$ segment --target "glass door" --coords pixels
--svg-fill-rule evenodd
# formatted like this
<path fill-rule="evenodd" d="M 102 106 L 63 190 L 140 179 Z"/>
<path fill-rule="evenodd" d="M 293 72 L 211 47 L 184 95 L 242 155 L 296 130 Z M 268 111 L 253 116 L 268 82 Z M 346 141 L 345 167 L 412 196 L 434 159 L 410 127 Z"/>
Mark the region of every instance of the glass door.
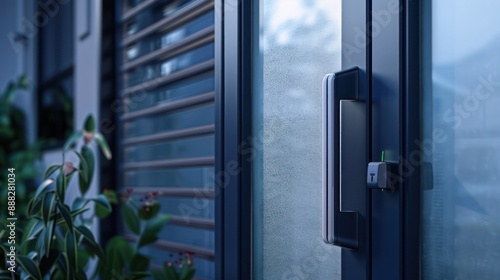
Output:
<path fill-rule="evenodd" d="M 493 0 L 468 1 L 464 0 L 423 1 L 401 0 L 343 0 L 340 41 L 332 8 L 335 1 L 314 1 L 260 2 L 254 9 L 254 27 L 253 80 L 253 100 L 252 104 L 254 144 L 252 168 L 253 210 L 252 270 L 254 279 L 412 279 L 500 279 L 500 270 L 498 266 L 500 239 L 500 114 L 498 108 L 500 104 L 500 30 L 497 23 L 500 2 Z M 325 158 L 325 150 L 321 150 L 321 117 L 320 80 L 327 73 L 337 73 L 327 78 L 335 90 L 366 105 L 366 137 L 367 162 L 386 164 L 395 168 L 386 169 L 389 189 L 364 187 L 352 193 L 341 184 L 340 191 L 334 189 L 335 199 L 341 196 L 337 212 L 358 212 L 352 238 L 347 243 L 331 241 L 343 248 L 319 246 L 321 211 L 321 158 Z M 344 82 L 333 82 L 353 69 L 356 73 L 356 94 L 352 95 Z M 352 220 L 337 220 L 336 234 L 351 225 Z M 352 175 L 352 169 L 342 167 L 339 174 L 343 179 Z M 346 209 L 353 198 L 363 206 L 354 209 Z"/>
<path fill-rule="evenodd" d="M 470 1 L 462 0 L 445 0 L 441 1 L 424 1 L 423 11 L 423 79 L 424 83 L 422 103 L 423 113 L 422 135 L 426 142 L 425 160 L 431 164 L 434 172 L 423 174 L 422 182 L 426 182 L 422 194 L 422 279 L 500 279 L 500 269 L 498 262 L 500 255 L 500 120 L 500 52 L 500 29 L 498 22 L 499 1 L 489 0 Z"/>
<path fill-rule="evenodd" d="M 253 145 L 253 258 L 252 279 L 341 279 L 340 248 L 327 245 L 321 239 L 321 200 L 322 114 L 321 80 L 326 73 L 341 70 L 341 0 L 290 1 L 280 0 L 276 1 L 256 1 L 252 11 L 255 24 L 254 33 L 252 124 L 254 138 L 251 143 L 244 143 L 244 151 Z"/>
<path fill-rule="evenodd" d="M 339 138 L 346 140 L 355 140 L 362 145 L 362 156 L 358 158 L 362 179 L 366 167 L 367 149 L 370 139 L 366 137 L 368 116 L 368 95 L 366 13 L 366 1 L 317 0 L 313 1 L 300 0 L 293 1 L 255 1 L 252 10 L 253 25 L 252 82 L 252 143 L 243 143 L 242 151 L 252 150 L 252 279 L 369 279 L 369 255 L 367 191 L 363 178 L 354 193 L 343 185 L 343 189 L 336 188 L 335 195 L 325 195 L 324 186 L 334 181 L 325 179 L 325 175 L 335 164 L 336 187 L 344 179 L 354 174 L 347 164 L 341 169 L 336 163 L 326 167 L 327 152 L 324 145 L 326 116 L 325 99 L 322 95 L 322 81 L 327 73 L 336 73 L 355 67 L 355 79 L 360 82 L 352 87 L 348 94 L 355 95 L 362 107 L 361 111 L 364 137 L 360 139 Z M 324 201 L 334 197 L 338 200 L 339 216 L 344 210 L 358 213 L 349 217 L 353 227 L 352 235 L 354 242 L 340 246 L 327 245 L 321 231 L 326 227 L 322 213 Z M 346 223 L 336 221 L 340 225 L 336 228 L 343 233 Z M 333 111 L 340 116 L 340 107 L 334 105 Z M 341 149 L 345 158 L 349 158 L 348 152 Z M 342 206 L 338 195 L 341 191 L 343 195 Z M 334 127 L 339 129 L 340 122 Z M 360 40 L 364 43 L 356 44 Z"/>
<path fill-rule="evenodd" d="M 500 4 L 492 0 L 470 1 L 352 0 L 339 2 L 338 1 L 255 1 L 252 9 L 253 37 L 252 70 L 252 137 L 246 144 L 252 153 L 252 278 L 258 279 L 497 279 L 500 271 L 494 264 L 498 257 L 497 245 L 500 233 L 500 209 L 496 198 L 500 166 L 498 160 L 500 152 L 498 108 L 500 80 L 498 75 L 500 36 L 495 20 Z M 338 167 L 335 158 L 332 166 L 341 183 L 339 188 L 334 187 L 332 201 L 338 200 L 334 213 L 357 212 L 335 221 L 335 235 L 355 224 L 348 239 L 326 240 L 343 248 L 324 245 L 321 239 L 322 171 L 322 158 L 328 158 L 331 150 L 322 150 L 322 119 L 321 78 L 328 73 L 336 73 L 326 79 L 339 95 L 365 104 L 366 135 L 360 141 L 366 143 L 366 159 L 360 159 L 366 175 L 368 162 L 395 166 L 386 170 L 388 188 L 370 188 L 364 183 L 353 193 L 342 180 L 353 175 L 353 169 Z M 338 79 L 355 70 L 355 93 Z M 346 158 L 344 136 L 339 135 L 341 162 Z M 333 102 L 334 113 L 343 107 Z M 326 201 L 329 208 L 331 192 L 327 192 Z"/>

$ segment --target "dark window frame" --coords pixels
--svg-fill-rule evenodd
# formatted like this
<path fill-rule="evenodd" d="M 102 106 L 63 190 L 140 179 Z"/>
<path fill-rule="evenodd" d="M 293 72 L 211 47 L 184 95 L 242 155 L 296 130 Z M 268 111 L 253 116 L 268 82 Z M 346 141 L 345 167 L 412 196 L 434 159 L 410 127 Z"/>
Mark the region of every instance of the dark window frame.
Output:
<path fill-rule="evenodd" d="M 215 0 L 215 53 L 216 129 L 216 166 L 215 170 L 216 178 L 216 232 L 216 279 L 251 279 L 252 241 L 251 222 L 252 201 L 251 164 L 252 154 L 242 150 L 241 144 L 247 142 L 252 145 L 251 117 L 252 75 L 252 28 L 253 22 L 252 1 L 233 1 Z"/>
<path fill-rule="evenodd" d="M 42 96 L 44 91 L 58 86 L 65 79 L 74 77 L 74 72 L 75 60 L 73 56 L 71 65 L 59 71 L 48 79 L 44 79 L 43 74 L 43 66 L 45 62 L 43 41 L 44 39 L 42 30 L 48 26 L 43 25 L 38 27 L 37 32 L 37 56 L 35 60 L 37 81 L 36 94 L 36 112 L 37 118 L 36 134 L 39 139 L 47 140 L 46 135 L 41 135 L 41 131 L 40 128 L 47 125 L 42 115 Z M 62 139 L 56 139 L 56 142 L 43 143 L 42 149 L 46 150 L 51 149 L 60 148 L 64 145 L 65 137 Z M 46 13 L 39 4 L 37 11 L 41 13 Z M 72 92 L 68 95 L 73 97 L 74 89 L 74 79 L 72 79 L 73 85 Z M 71 124 L 70 130 L 74 130 L 73 124 Z M 70 8 L 74 9 L 73 3 Z M 72 115 L 74 112 L 74 108 L 72 108 Z M 52 42 L 56 44 L 61 42 Z M 72 48 L 76 48 L 74 44 Z M 53 140 L 53 138 L 49 138 L 49 140 Z"/>
<path fill-rule="evenodd" d="M 111 110 L 112 102 L 118 97 L 117 88 L 118 59 L 117 44 L 117 32 L 119 31 L 116 11 L 120 1 L 114 0 L 106 0 L 101 3 L 102 10 L 101 19 L 101 53 L 99 54 L 101 59 L 101 69 L 106 69 L 104 66 L 107 60 L 111 65 L 106 71 L 101 71 L 100 75 L 99 114 L 100 118 L 99 129 L 110 145 L 113 156 L 112 160 L 107 160 L 101 152 L 100 155 L 100 164 L 101 172 L 99 185 L 104 188 L 108 188 L 113 190 L 118 191 L 120 175 L 117 171 L 120 154 L 118 149 L 119 145 L 118 141 L 119 119 L 116 113 Z M 117 229 L 121 215 L 117 211 L 113 211 L 108 218 L 100 220 L 99 234 L 101 244 L 106 244 L 109 239 L 118 233 Z M 104 93 L 105 83 L 108 83 L 110 92 Z M 106 39 L 111 41 L 109 45 L 106 45 Z"/>

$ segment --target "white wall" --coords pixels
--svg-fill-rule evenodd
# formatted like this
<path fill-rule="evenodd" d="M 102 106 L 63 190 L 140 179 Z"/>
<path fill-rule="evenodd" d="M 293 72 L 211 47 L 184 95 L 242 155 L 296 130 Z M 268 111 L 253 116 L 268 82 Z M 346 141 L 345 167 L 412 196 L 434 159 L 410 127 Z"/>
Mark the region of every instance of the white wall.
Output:
<path fill-rule="evenodd" d="M 75 43 L 75 64 L 74 79 L 75 83 L 74 106 L 74 112 L 75 128 L 80 129 L 83 125 L 84 121 L 88 114 L 92 114 L 98 124 L 99 116 L 100 60 L 101 16 L 101 0 L 80 0 L 75 3 Z M 94 174 L 93 183 L 86 197 L 91 197 L 95 196 L 100 192 L 99 187 L 95 182 L 99 182 L 99 169 L 97 168 Z M 83 25 L 87 25 L 88 18 L 86 13 L 82 12 L 87 1 L 89 1 L 90 15 L 90 29 L 88 35 L 83 38 L 81 37 L 82 33 L 79 31 L 87 29 Z M 93 145 L 96 158 L 96 167 L 99 166 L 99 155 L 100 151 Z M 95 226 L 97 231 L 97 222 Z"/>
<path fill-rule="evenodd" d="M 74 112 L 75 128 L 80 129 L 83 125 L 84 121 L 88 114 L 92 114 L 98 124 L 99 116 L 99 100 L 100 78 L 100 53 L 101 31 L 101 0 L 79 0 L 74 4 L 76 18 L 75 19 L 75 69 L 74 73 L 75 89 Z M 94 197 L 101 192 L 100 186 L 96 183 L 100 181 L 99 162 L 99 151 L 94 144 L 94 152 L 96 160 L 93 182 L 86 196 L 87 197 Z M 92 226 L 92 230 L 98 238 L 99 226 L 98 220 Z M 82 10 L 90 8 L 90 17 Z M 95 261 L 91 266 L 90 271 L 94 271 Z M 86 36 L 82 38 L 83 32 L 87 32 Z M 74 197 L 79 196 L 74 193 Z"/>

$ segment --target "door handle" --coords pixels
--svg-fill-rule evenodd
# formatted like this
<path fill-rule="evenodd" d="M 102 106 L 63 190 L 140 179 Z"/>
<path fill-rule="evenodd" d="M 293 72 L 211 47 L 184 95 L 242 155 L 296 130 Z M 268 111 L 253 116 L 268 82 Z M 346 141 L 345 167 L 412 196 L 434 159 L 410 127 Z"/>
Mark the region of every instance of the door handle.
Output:
<path fill-rule="evenodd" d="M 359 245 L 359 224 L 360 214 L 356 211 L 343 210 L 356 193 L 347 194 L 351 185 L 360 183 L 357 177 L 360 171 L 364 182 L 366 164 L 364 160 L 366 156 L 366 114 L 364 102 L 358 100 L 358 81 L 359 69 L 357 68 L 326 75 L 323 80 L 323 138 L 322 189 L 323 193 L 322 202 L 323 221 L 322 226 L 322 235 L 324 242 L 346 248 L 357 249 Z M 360 189 L 356 184 L 356 189 Z"/>

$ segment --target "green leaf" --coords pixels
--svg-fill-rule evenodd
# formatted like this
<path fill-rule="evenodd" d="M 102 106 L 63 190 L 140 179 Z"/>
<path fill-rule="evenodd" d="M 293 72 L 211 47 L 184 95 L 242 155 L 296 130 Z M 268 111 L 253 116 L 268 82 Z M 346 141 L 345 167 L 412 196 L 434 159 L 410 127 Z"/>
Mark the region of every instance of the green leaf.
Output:
<path fill-rule="evenodd" d="M 54 180 L 52 179 L 46 179 L 40 184 L 35 193 L 33 197 L 33 200 L 36 200 L 40 195 L 47 187 L 48 186 L 54 182 Z"/>
<path fill-rule="evenodd" d="M 60 254 L 61 253 L 57 250 L 53 249 L 48 253 L 48 256 L 43 256 L 40 261 L 39 266 L 40 270 L 42 275 L 44 275 L 50 271 L 50 270 L 57 260 Z"/>
<path fill-rule="evenodd" d="M 65 241 L 65 251 L 67 255 L 69 263 L 74 269 L 77 273 L 78 269 L 78 256 L 77 252 L 78 248 L 77 240 L 72 230 L 69 230 L 66 235 Z"/>
<path fill-rule="evenodd" d="M 156 242 L 158 239 L 157 235 L 161 229 L 169 220 L 169 216 L 167 215 L 161 215 L 147 223 L 145 228 L 142 234 L 141 235 L 138 245 L 138 247 L 142 247 L 142 246 Z"/>
<path fill-rule="evenodd" d="M 17 259 L 22 268 L 34 279 L 42 279 L 42 276 L 40 271 L 37 265 L 34 261 L 27 257 L 25 256 L 19 255 L 18 254 Z"/>
<path fill-rule="evenodd" d="M 80 169 L 82 169 L 82 172 L 86 173 L 84 177 L 82 174 L 79 174 L 79 185 L 80 191 L 82 195 L 85 195 L 89 188 L 91 184 L 93 177 L 95 160 L 94 162 L 94 156 L 91 149 L 86 146 L 82 146 L 81 150 L 80 159 Z M 84 172 L 83 170 L 84 168 L 85 170 Z"/>
<path fill-rule="evenodd" d="M 82 208 L 77 210 L 71 211 L 71 217 L 74 218 L 79 215 L 89 210 L 89 208 Z M 63 218 L 59 218 L 56 222 L 57 225 L 59 225 L 63 223 L 65 223 L 66 220 Z"/>
<path fill-rule="evenodd" d="M 45 233 L 47 230 L 45 227 L 40 234 L 40 236 L 37 240 L 36 244 L 36 248 L 35 252 L 36 252 L 43 256 L 46 252 L 45 235 L 46 235 Z M 32 253 L 31 251 L 30 253 Z"/>
<path fill-rule="evenodd" d="M 135 254 L 135 250 L 129 242 L 120 236 L 115 236 L 109 240 L 106 246 L 106 265 L 102 267 L 102 275 L 101 279 L 114 279 L 116 273 L 121 273 L 123 268 L 130 262 L 133 255 Z"/>
<path fill-rule="evenodd" d="M 57 164 L 52 164 L 54 165 L 49 166 L 46 170 L 43 175 L 43 179 L 46 179 L 61 167 L 61 165 Z"/>
<path fill-rule="evenodd" d="M 18 80 L 18 84 L 17 84 L 20 89 L 28 89 L 29 85 L 29 80 L 27 76 L 25 75 L 21 75 L 23 76 L 20 76 Z"/>
<path fill-rule="evenodd" d="M 46 227 L 49 220 L 53 212 L 55 200 L 55 194 L 52 192 L 47 192 L 44 197 L 43 199 L 42 206 L 41 210 L 42 218 Z"/>
<path fill-rule="evenodd" d="M 148 205 L 145 205 L 139 208 L 138 214 L 140 218 L 144 220 L 148 220 L 154 217 L 158 214 L 160 209 L 160 204 L 156 201 L 154 201 Z"/>
<path fill-rule="evenodd" d="M 80 233 L 83 237 L 84 238 L 84 242 L 83 243 L 102 260 L 103 260 L 104 256 L 104 252 L 100 246 L 96 241 L 91 231 L 86 227 L 82 225 L 75 227 L 75 230 Z"/>
<path fill-rule="evenodd" d="M 43 221 L 35 219 L 31 219 L 28 223 L 25 231 L 22 238 L 22 243 L 20 244 L 23 244 L 29 240 L 32 240 L 37 239 L 37 235 L 43 230 L 44 226 L 44 225 Z"/>
<path fill-rule="evenodd" d="M 186 273 L 187 274 L 185 274 L 181 276 L 181 280 L 190 280 L 194 277 L 196 270 L 193 268 L 189 268 Z"/>
<path fill-rule="evenodd" d="M 104 194 L 99 194 L 96 198 L 90 199 L 95 202 L 95 207 L 96 215 L 100 218 L 104 218 L 110 214 L 112 210 L 111 205 L 108 199 Z"/>
<path fill-rule="evenodd" d="M 166 263 L 164 263 L 163 270 L 166 277 L 165 279 L 179 280 L 180 278 L 180 277 L 177 271 L 172 264 L 172 266 L 170 266 Z"/>
<path fill-rule="evenodd" d="M 128 204 L 124 203 L 123 205 L 122 203 L 122 215 L 125 222 L 129 229 L 134 233 L 138 235 L 139 235 L 140 231 L 140 227 L 139 220 L 136 213 L 135 212 Z"/>
<path fill-rule="evenodd" d="M 112 204 L 118 204 L 118 196 L 115 190 L 105 190 L 103 194 L 107 197 L 109 202 Z"/>
<path fill-rule="evenodd" d="M 29 252 L 27 255 L 27 257 L 31 259 L 31 260 L 35 260 L 38 256 L 39 255 L 38 252 Z"/>
<path fill-rule="evenodd" d="M 44 232 L 44 242 L 46 247 L 45 250 L 45 257 L 48 258 L 50 253 L 52 244 L 54 229 L 55 227 L 54 220 L 50 220 L 46 226 L 46 228 Z"/>
<path fill-rule="evenodd" d="M 69 149 L 83 136 L 83 132 L 81 131 L 76 131 L 69 137 L 64 146 L 64 149 L 65 151 Z"/>
<path fill-rule="evenodd" d="M 108 210 L 99 204 L 95 204 L 95 210 L 94 208 L 95 214 L 98 218 L 103 219 L 107 217 L 111 214 L 111 211 Z"/>
<path fill-rule="evenodd" d="M 87 280 L 86 274 L 81 270 L 76 273 L 75 274 L 75 279 L 78 280 Z"/>
<path fill-rule="evenodd" d="M 85 131 L 92 133 L 96 132 L 95 131 L 95 121 L 92 115 L 88 115 L 85 120 L 84 125 L 84 126 Z"/>
<path fill-rule="evenodd" d="M 29 252 L 36 251 L 37 240 L 40 238 L 36 238 L 38 239 L 31 239 L 21 244 L 20 249 L 19 247 L 20 254 L 25 255 L 29 253 Z M 41 223 L 42 225 L 43 227 L 43 223 Z"/>
<path fill-rule="evenodd" d="M 73 228 L 73 219 L 70 211 L 68 206 L 64 205 L 62 202 L 58 201 L 57 205 L 63 218 L 69 229 L 70 230 L 74 229 Z"/>
<path fill-rule="evenodd" d="M 160 280 L 169 279 L 163 270 L 152 270 L 151 273 L 152 271 L 152 276 L 154 279 L 155 280 Z"/>
<path fill-rule="evenodd" d="M 13 103 L 15 99 L 16 91 L 17 87 L 16 86 L 13 82 L 9 82 L 9 83 L 7 86 L 7 88 L 4 93 L 4 100 L 2 100 L 8 104 L 9 107 Z"/>
<path fill-rule="evenodd" d="M 89 179 L 87 176 L 88 174 L 88 167 L 86 159 L 85 159 L 81 153 L 75 151 L 75 153 L 79 158 L 80 162 L 79 163 L 79 172 L 81 172 L 84 180 L 88 183 Z"/>
<path fill-rule="evenodd" d="M 187 275 L 190 269 L 190 267 L 191 266 L 187 265 L 187 260 L 184 258 L 181 262 L 182 267 L 178 270 L 179 278 L 182 279 L 183 279 L 183 276 Z"/>
<path fill-rule="evenodd" d="M 86 205 L 88 201 L 86 199 L 79 197 L 73 201 L 71 209 L 73 211 L 80 209 Z"/>
<path fill-rule="evenodd" d="M 99 145 L 101 150 L 106 158 L 106 159 L 110 160 L 112 157 L 111 151 L 109 147 L 107 142 L 102 134 L 98 133 L 95 133 L 95 139 L 98 144 Z"/>
<path fill-rule="evenodd" d="M 84 267 L 87 265 L 90 258 L 90 255 L 88 251 L 84 249 L 80 248 L 78 250 L 78 255 L 79 267 Z"/>
<path fill-rule="evenodd" d="M 130 268 L 132 272 L 134 272 L 147 271 L 149 267 L 150 261 L 151 260 L 147 257 L 143 255 L 139 254 L 135 254 L 132 258 L 131 262 L 130 263 Z"/>
<path fill-rule="evenodd" d="M 74 279 L 74 273 L 71 267 L 69 259 L 66 253 L 62 253 L 59 258 L 57 263 L 60 271 L 64 273 L 64 278 L 62 278 L 66 280 L 70 279 Z"/>
<path fill-rule="evenodd" d="M 32 199 L 28 204 L 27 208 L 27 212 L 28 216 L 29 217 L 33 216 L 41 212 L 42 203 L 42 199 Z"/>
<path fill-rule="evenodd" d="M 67 183 L 67 178 L 61 170 L 57 178 L 56 179 L 56 192 L 57 196 L 60 201 L 64 202 L 66 193 Z"/>

